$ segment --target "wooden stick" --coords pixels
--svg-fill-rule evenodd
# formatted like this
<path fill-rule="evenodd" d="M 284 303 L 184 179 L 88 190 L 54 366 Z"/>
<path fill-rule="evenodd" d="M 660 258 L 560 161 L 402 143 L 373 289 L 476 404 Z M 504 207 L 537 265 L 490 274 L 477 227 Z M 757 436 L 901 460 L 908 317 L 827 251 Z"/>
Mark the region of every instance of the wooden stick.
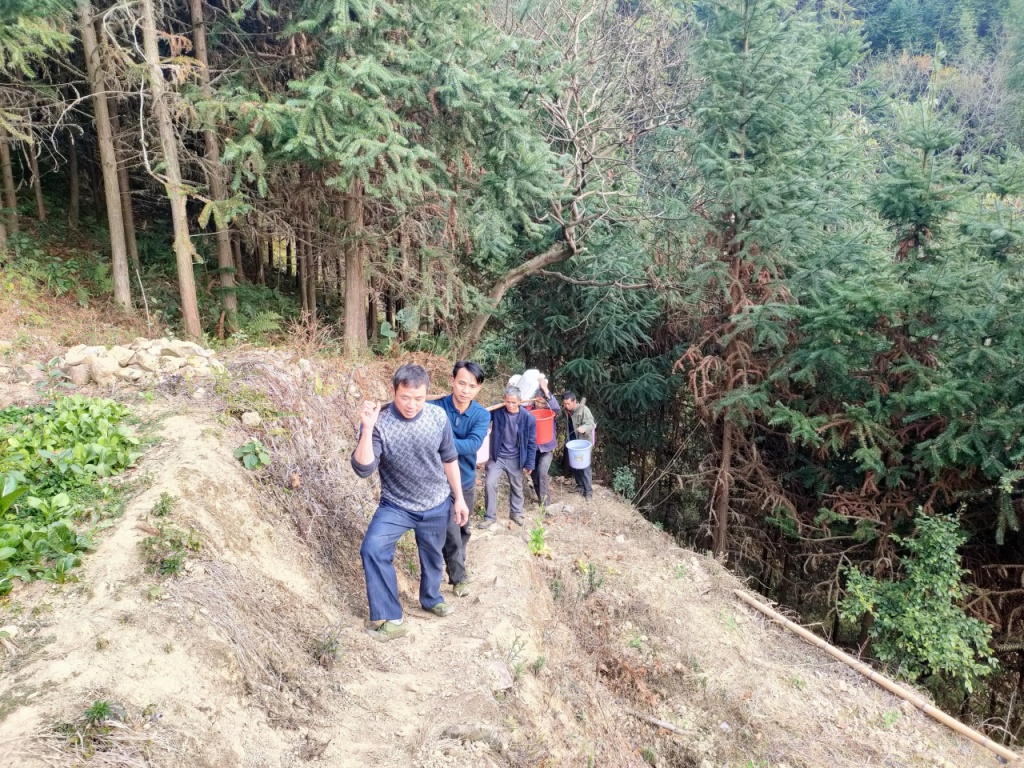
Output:
<path fill-rule="evenodd" d="M 1018 754 L 996 743 L 984 735 L 952 717 L 925 701 L 922 697 L 893 681 L 852 656 L 842 651 L 816 635 L 786 618 L 741 590 L 734 590 L 734 594 L 745 603 L 771 618 L 803 639 L 859 672 L 866 677 L 895 695 L 909 702 L 926 714 L 949 728 L 991 751 L 1007 762 L 1018 765 L 1024 764 L 1024 759 Z"/>
<path fill-rule="evenodd" d="M 658 727 L 683 736 L 692 736 L 695 731 L 689 730 L 685 730 L 665 721 L 655 718 L 635 710 L 626 708 L 625 711 L 629 714 L 637 718 L 645 721 Z"/>

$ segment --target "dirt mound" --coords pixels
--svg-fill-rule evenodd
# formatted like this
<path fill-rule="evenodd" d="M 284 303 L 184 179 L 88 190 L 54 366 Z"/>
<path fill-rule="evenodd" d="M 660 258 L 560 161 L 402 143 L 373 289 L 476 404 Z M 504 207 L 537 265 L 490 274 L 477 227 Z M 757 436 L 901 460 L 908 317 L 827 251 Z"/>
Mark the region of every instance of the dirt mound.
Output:
<path fill-rule="evenodd" d="M 610 492 L 600 488 L 590 506 L 557 484 L 548 516 L 532 505 L 525 529 L 503 522 L 488 532 L 475 532 L 468 550 L 472 593 L 461 599 L 442 589 L 457 611 L 444 620 L 422 611 L 416 602 L 415 553 L 400 550 L 401 594 L 412 632 L 402 640 L 380 645 L 364 634 L 365 603 L 356 546 L 373 508 L 374 489 L 346 468 L 354 423 L 348 411 L 376 382 L 335 365 L 305 365 L 272 356 L 252 356 L 230 363 L 235 379 L 225 391 L 197 402 L 185 391 L 167 394 L 140 414 L 157 420 L 160 441 L 133 472 L 146 486 L 85 561 L 78 584 L 27 586 L 6 602 L 0 624 L 16 625 L 19 654 L 6 660 L 0 690 L 0 765 L 324 766 L 671 766 L 763 768 L 993 766 L 996 759 L 956 737 L 821 653 L 788 636 L 734 600 L 737 581 L 713 560 L 679 548 Z M 147 570 L 145 540 L 166 534 L 169 526 L 200 543 L 175 577 L 161 577 Z M 120 706 L 108 745 L 81 745 L 72 736 L 86 708 L 100 699 Z M 233 457 L 234 448 L 256 436 L 273 449 L 270 468 L 250 474 Z M 167 518 L 153 515 L 162 493 L 179 497 Z M 260 412 L 260 424 L 246 433 L 233 413 Z M 536 549 L 543 538 L 551 558 L 531 555 L 531 535 Z"/>

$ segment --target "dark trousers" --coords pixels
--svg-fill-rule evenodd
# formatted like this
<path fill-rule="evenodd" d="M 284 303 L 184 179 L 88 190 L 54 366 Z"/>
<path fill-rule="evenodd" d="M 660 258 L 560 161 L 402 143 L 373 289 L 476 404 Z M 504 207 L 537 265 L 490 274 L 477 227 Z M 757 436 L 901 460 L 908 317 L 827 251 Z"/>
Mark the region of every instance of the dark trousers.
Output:
<path fill-rule="evenodd" d="M 585 498 L 591 498 L 592 494 L 592 467 L 590 466 L 583 469 L 579 469 L 573 468 L 572 471 L 578 488 L 582 489 Z"/>
<path fill-rule="evenodd" d="M 443 601 L 440 592 L 442 577 L 442 550 L 447 525 L 452 515 L 452 502 L 449 497 L 440 506 L 421 512 L 408 511 L 382 500 L 367 529 L 360 550 L 365 576 L 371 621 L 402 619 L 403 613 L 398 597 L 397 578 L 393 562 L 395 547 L 398 540 L 407 530 L 414 530 L 419 555 L 420 573 L 419 601 L 422 607 L 428 610 Z"/>
<path fill-rule="evenodd" d="M 471 537 L 470 522 L 473 516 L 475 501 L 475 484 L 462 488 L 466 504 L 469 510 L 469 518 L 466 525 L 460 526 L 454 521 L 454 513 L 450 514 L 443 551 L 443 556 L 450 584 L 456 584 L 467 580 L 465 564 L 468 544 Z"/>
<path fill-rule="evenodd" d="M 540 503 L 546 506 L 549 501 L 549 470 L 552 462 L 553 452 L 537 453 L 535 469 L 532 474 L 532 481 L 535 492 Z"/>

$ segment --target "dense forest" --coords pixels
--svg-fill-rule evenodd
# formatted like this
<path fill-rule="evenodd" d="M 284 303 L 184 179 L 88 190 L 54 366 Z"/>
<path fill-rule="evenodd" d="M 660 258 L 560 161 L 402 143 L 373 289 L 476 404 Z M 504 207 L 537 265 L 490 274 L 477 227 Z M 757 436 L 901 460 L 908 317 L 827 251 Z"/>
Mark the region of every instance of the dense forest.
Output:
<path fill-rule="evenodd" d="M 944 706 L 1008 743 L 1024 735 L 1024 550 L 1018 489 L 1024 487 L 1024 2 L 1020 0 L 861 0 L 802 4 L 781 0 L 497 0 L 3 0 L 0 4 L 0 265 L 85 301 L 104 300 L 186 336 L 237 344 L 266 341 L 290 326 L 351 357 L 418 351 L 454 358 L 471 354 L 496 376 L 535 366 L 586 397 L 600 424 L 599 464 L 607 482 L 683 542 L 712 551 L 826 636 L 929 688 Z"/>

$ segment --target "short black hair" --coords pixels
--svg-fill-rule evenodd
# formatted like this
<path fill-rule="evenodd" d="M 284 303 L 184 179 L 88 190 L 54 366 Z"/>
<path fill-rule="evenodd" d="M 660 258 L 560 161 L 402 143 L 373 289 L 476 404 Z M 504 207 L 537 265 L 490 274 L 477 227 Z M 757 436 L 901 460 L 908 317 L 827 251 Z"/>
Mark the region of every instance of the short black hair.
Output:
<path fill-rule="evenodd" d="M 396 392 L 400 386 L 414 389 L 424 385 L 429 391 L 430 383 L 429 373 L 421 366 L 413 364 L 407 364 L 400 367 L 395 373 L 392 380 L 392 385 Z"/>
<path fill-rule="evenodd" d="M 458 375 L 459 371 L 465 369 L 473 376 L 478 384 L 482 384 L 486 378 L 483 370 L 476 362 L 465 360 L 461 360 L 456 363 L 452 372 L 452 379 Z"/>
<path fill-rule="evenodd" d="M 567 390 L 563 392 L 563 400 L 569 400 L 576 401 L 577 397 L 575 393 L 571 391 Z"/>

